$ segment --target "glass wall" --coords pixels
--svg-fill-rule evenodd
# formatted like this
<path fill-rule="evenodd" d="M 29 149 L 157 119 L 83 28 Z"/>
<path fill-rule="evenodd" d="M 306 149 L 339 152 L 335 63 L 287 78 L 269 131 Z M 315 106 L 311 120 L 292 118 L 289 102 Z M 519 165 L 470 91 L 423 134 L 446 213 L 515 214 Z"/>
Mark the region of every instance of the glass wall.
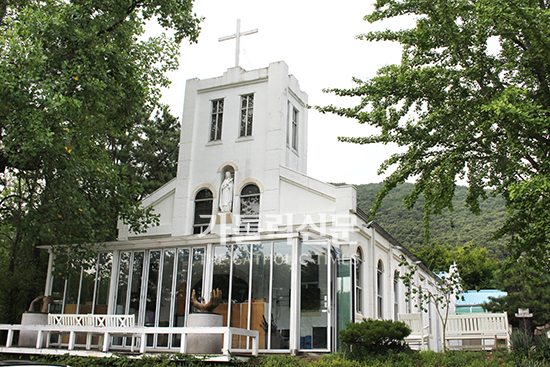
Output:
<path fill-rule="evenodd" d="M 257 330 L 260 334 L 259 344 L 261 349 L 289 349 L 290 325 L 292 246 L 286 241 L 245 244 L 222 245 L 214 247 L 213 272 L 213 289 L 220 289 L 222 293 L 222 302 L 213 312 L 223 315 L 224 325 L 253 330 Z M 250 339 L 243 337 L 234 337 L 232 341 L 232 348 L 250 348 Z"/>
<path fill-rule="evenodd" d="M 260 350 L 289 350 L 291 337 L 295 336 L 300 349 L 326 350 L 330 348 L 331 322 L 328 306 L 332 300 L 351 304 L 353 268 L 350 262 L 346 262 L 347 275 L 335 277 L 340 283 L 338 300 L 332 298 L 330 285 L 331 265 L 328 243 L 321 241 L 313 241 L 301 243 L 300 259 L 293 259 L 293 246 L 295 239 L 286 240 L 217 245 L 212 246 L 212 269 L 205 269 L 206 248 L 197 247 L 139 250 L 124 250 L 117 253 L 115 264 L 113 253 L 105 252 L 98 256 L 95 267 L 90 270 L 84 270 L 79 277 L 60 283 L 54 278 L 52 289 L 55 295 L 63 298 L 64 312 L 84 313 L 93 312 L 98 314 L 111 312 L 121 315 L 135 315 L 137 326 L 184 327 L 187 323 L 186 315 L 194 311 L 190 301 L 191 295 L 194 289 L 196 298 L 207 296 L 203 290 L 205 273 L 210 275 L 212 287 L 204 290 L 221 289 L 223 302 L 213 311 L 222 315 L 224 325 L 259 331 Z M 150 335 L 146 340 L 148 347 L 161 348 L 179 348 L 181 341 L 180 335 Z M 291 294 L 293 274 L 292 269 L 294 263 L 301 267 L 301 283 L 295 294 L 300 294 L 299 299 L 293 300 Z M 235 336 L 231 342 L 233 348 L 240 349 L 251 348 L 250 338 Z M 291 331 L 291 309 L 298 311 L 300 330 Z M 112 270 L 116 270 L 116 285 L 110 295 L 109 287 Z M 128 346 L 128 341 L 120 337 L 113 339 L 113 344 L 121 347 Z M 338 320 L 349 319 L 350 307 L 347 307 L 347 314 L 338 315 Z"/>

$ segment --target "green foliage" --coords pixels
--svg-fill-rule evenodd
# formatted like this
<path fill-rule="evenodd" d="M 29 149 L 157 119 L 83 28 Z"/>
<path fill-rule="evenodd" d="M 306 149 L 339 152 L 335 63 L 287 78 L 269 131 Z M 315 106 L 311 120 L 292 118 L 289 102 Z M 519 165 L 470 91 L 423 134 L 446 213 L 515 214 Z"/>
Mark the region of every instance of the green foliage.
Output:
<path fill-rule="evenodd" d="M 488 248 L 489 257 L 504 260 L 509 253 L 504 249 L 509 240 L 508 238 L 494 239 L 493 235 L 504 223 L 506 219 L 506 209 L 504 200 L 499 197 L 489 197 L 484 201 L 480 203 L 481 209 L 480 215 L 476 215 L 470 212 L 464 203 L 467 196 L 467 187 L 457 186 L 453 203 L 454 211 L 443 210 L 441 215 L 430 217 L 430 242 L 426 241 L 423 231 L 423 211 L 424 197 L 420 196 L 416 205 L 408 210 L 404 203 L 405 198 L 412 192 L 414 185 L 410 183 L 404 183 L 399 185 L 384 198 L 381 207 L 377 210 L 375 218 L 388 232 L 407 248 L 414 251 L 421 251 L 427 244 L 434 243 L 445 244 L 451 247 L 463 246 L 471 243 Z M 367 213 L 373 207 L 376 195 L 383 186 L 383 182 L 370 184 L 357 185 L 357 205 Z"/>
<path fill-rule="evenodd" d="M 317 107 L 319 111 L 348 117 L 375 127 L 378 133 L 364 137 L 340 137 L 341 141 L 362 144 L 395 144 L 403 149 L 386 160 L 379 169 L 380 173 L 390 172 L 371 210 L 373 216 L 389 192 L 407 180 L 414 179 L 415 187 L 405 199 L 406 206 L 412 209 L 422 193 L 424 200 L 424 229 L 428 237 L 430 217 L 447 209 L 453 212 L 458 179 L 468 180 L 468 192 L 464 202 L 468 209 L 477 214 L 481 212 L 480 202 L 488 197 L 487 188 L 503 196 L 507 204 L 509 219 L 499 234 L 512 236 L 514 258 L 525 252 L 542 270 L 550 267 L 549 247 L 550 163 L 548 159 L 550 127 L 548 117 L 550 113 L 550 49 L 545 42 L 550 36 L 547 1 L 513 0 L 505 2 L 494 0 L 423 1 L 409 0 L 376 0 L 374 11 L 364 18 L 371 23 L 396 18 L 414 19 L 416 25 L 410 29 L 374 31 L 357 37 L 364 40 L 398 42 L 403 48 L 401 64 L 383 66 L 371 80 L 354 79 L 357 84 L 354 88 L 328 90 L 339 96 L 360 98 L 356 107 L 342 108 L 333 106 Z"/>
<path fill-rule="evenodd" d="M 410 328 L 403 322 L 388 320 L 382 320 L 364 319 L 359 323 L 350 322 L 346 323 L 347 329 L 339 331 L 339 337 L 342 343 L 342 348 L 345 354 L 355 359 L 362 358 L 366 355 L 375 353 L 382 354 L 386 353 L 391 350 L 396 351 L 404 351 L 408 350 L 408 344 L 404 343 L 404 338 L 408 336 L 411 332 Z"/>
<path fill-rule="evenodd" d="M 153 189 L 131 175 L 144 174 L 139 170 L 165 172 L 161 163 L 132 151 L 132 159 L 125 161 L 118 155 L 122 136 L 132 136 L 136 148 L 151 149 L 160 145 L 175 146 L 149 130 L 158 126 L 169 141 L 176 124 L 164 112 L 159 102 L 161 88 L 169 86 L 165 73 L 177 68 L 178 46 L 184 36 L 195 42 L 199 29 L 199 19 L 191 12 L 192 0 L 116 1 L 112 0 L 46 1 L 26 0 L 3 2 L 0 9 L 0 253 L 4 279 L 12 279 L 22 273 L 22 279 L 28 279 L 44 270 L 43 262 L 37 252 L 38 246 L 51 246 L 57 257 L 56 272 L 66 273 L 84 266 L 97 249 L 95 244 L 116 238 L 116 217 L 128 223 L 134 232 L 141 232 L 159 220 L 152 210 L 141 208 L 136 199 Z M 9 283 L 11 301 L 0 308 L 9 310 L 0 316 L 3 322 L 18 322 L 17 317 L 44 288 L 40 281 L 29 281 L 27 289 L 17 282 Z M 162 35 L 147 39 L 143 36 L 145 20 L 154 18 L 165 28 L 175 32 L 173 37 Z M 168 177 L 163 173 L 149 178 L 157 188 Z M 146 123 L 150 111 L 163 111 L 154 124 Z M 154 145 L 140 144 L 140 138 Z M 156 164 L 156 168 L 150 168 L 149 162 Z M 128 166 L 137 165 L 132 171 Z"/>
<path fill-rule="evenodd" d="M 452 264 L 456 263 L 464 289 L 464 290 L 477 289 L 486 289 L 494 286 L 494 273 L 499 267 L 500 262 L 490 258 L 486 248 L 480 248 L 471 243 L 467 245 L 453 248 L 435 243 L 429 246 L 425 246 L 420 252 L 413 252 L 416 256 L 434 272 L 447 272 Z"/>
<path fill-rule="evenodd" d="M 104 366 L 109 367 L 149 367 L 172 366 L 176 367 L 207 366 L 215 367 L 220 366 L 261 367 L 294 367 L 298 366 L 327 367 L 358 367 L 362 366 L 409 367 L 481 367 L 516 366 L 527 365 L 519 363 L 507 353 L 494 352 L 490 353 L 486 352 L 450 351 L 446 354 L 433 352 L 409 352 L 399 353 L 391 351 L 385 354 L 370 354 L 360 361 L 346 359 L 342 354 L 328 354 L 321 357 L 297 357 L 286 355 L 266 355 L 251 359 L 246 362 L 235 360 L 225 363 L 204 362 L 191 356 L 178 354 L 170 356 L 164 355 L 139 359 L 130 358 L 122 356 L 106 358 L 63 356 L 37 356 L 32 359 L 39 362 L 66 364 L 76 367 Z M 0 355 L 0 360 L 7 359 L 18 359 L 12 355 Z"/>
<path fill-rule="evenodd" d="M 505 297 L 491 299 L 489 303 L 485 304 L 484 308 L 491 312 L 507 312 L 510 322 L 514 325 L 518 325 L 519 323 L 515 316 L 517 312 L 518 308 L 529 308 L 533 316 L 530 320 L 534 326 L 544 325 L 550 321 L 550 274 L 545 271 L 541 272 L 526 265 L 525 260 L 522 258 L 517 261 L 508 261 L 496 272 L 495 277 L 498 281 L 498 289 L 504 290 L 508 293 Z"/>
<path fill-rule="evenodd" d="M 197 357 L 190 355 L 177 353 L 175 354 L 162 354 L 155 356 L 143 356 L 138 359 L 121 355 L 114 357 L 81 357 L 66 355 L 62 356 L 46 355 L 35 356 L 31 359 L 36 362 L 45 363 L 52 363 L 66 365 L 74 367 L 141 367 L 202 367 L 209 366 L 213 367 L 224 366 L 227 364 L 209 363 L 205 362 L 203 357 Z M 242 366 L 241 362 L 235 360 L 230 364 L 234 366 Z"/>

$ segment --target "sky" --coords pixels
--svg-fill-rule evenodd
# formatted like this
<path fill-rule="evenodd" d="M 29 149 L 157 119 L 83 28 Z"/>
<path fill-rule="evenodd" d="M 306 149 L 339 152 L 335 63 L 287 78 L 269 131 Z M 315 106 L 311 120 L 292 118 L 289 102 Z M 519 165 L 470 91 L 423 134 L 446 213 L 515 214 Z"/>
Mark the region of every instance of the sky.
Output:
<path fill-rule="evenodd" d="M 392 43 L 372 43 L 354 38 L 359 34 L 387 28 L 403 28 L 405 24 L 394 21 L 371 24 L 362 18 L 374 10 L 371 0 L 315 1 L 311 0 L 195 0 L 194 10 L 196 14 L 205 18 L 197 44 L 190 45 L 185 39 L 182 43 L 179 69 L 168 75 L 172 82 L 171 87 L 163 92 L 163 102 L 170 106 L 172 114 L 181 118 L 186 79 L 220 77 L 227 69 L 235 66 L 235 40 L 218 42 L 218 38 L 236 33 L 236 21 L 241 18 L 241 32 L 258 28 L 258 33 L 241 37 L 240 65 L 245 71 L 267 67 L 271 62 L 284 61 L 289 67 L 289 72 L 298 79 L 301 89 L 309 95 L 309 105 L 321 105 L 352 106 L 358 101 L 348 97 L 338 97 L 332 94 L 323 93 L 323 88 L 349 88 L 354 86 L 352 76 L 363 80 L 376 76 L 376 71 L 384 65 L 399 63 L 401 52 L 400 46 Z M 367 136 L 376 131 L 370 126 L 358 124 L 355 120 L 343 118 L 333 115 L 323 115 L 312 109 L 308 114 L 308 175 L 319 180 L 336 183 L 361 184 L 379 182 L 384 178 L 377 175 L 378 166 L 398 150 L 395 146 L 371 145 L 360 145 L 338 142 L 337 136 Z"/>

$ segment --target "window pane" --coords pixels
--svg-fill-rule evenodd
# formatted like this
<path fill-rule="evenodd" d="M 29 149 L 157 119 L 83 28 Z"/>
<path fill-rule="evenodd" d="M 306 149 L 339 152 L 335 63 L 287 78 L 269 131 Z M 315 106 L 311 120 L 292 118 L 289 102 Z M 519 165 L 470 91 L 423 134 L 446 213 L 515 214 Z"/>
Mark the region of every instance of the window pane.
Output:
<path fill-rule="evenodd" d="M 65 298 L 65 309 L 64 313 L 69 314 L 74 314 L 78 313 L 78 295 L 80 286 L 81 274 L 74 274 L 68 276 Z"/>
<path fill-rule="evenodd" d="M 351 267 L 350 260 L 340 260 L 338 263 L 337 292 L 337 335 L 341 329 L 342 330 L 346 329 L 346 323 L 352 321 L 351 314 L 351 306 L 352 302 L 351 297 L 352 293 L 351 272 Z M 338 337 L 337 344 L 337 348 L 341 347 L 341 342 Z"/>
<path fill-rule="evenodd" d="M 131 282 L 130 301 L 128 315 L 135 315 L 136 322 L 138 320 L 140 303 L 141 293 L 141 289 L 143 270 L 144 251 L 134 252 L 132 268 Z"/>
<path fill-rule="evenodd" d="M 249 289 L 250 267 L 250 244 L 243 244 L 241 245 L 234 245 L 233 260 L 233 267 L 231 303 L 232 306 L 230 326 L 246 329 L 248 329 L 249 301 Z M 234 337 L 232 344 L 232 348 L 246 348 L 246 337 Z"/>
<path fill-rule="evenodd" d="M 112 264 L 112 252 L 106 253 L 100 253 L 99 255 L 98 272 L 96 288 L 96 292 L 94 312 L 96 314 L 108 314 L 108 304 L 110 284 Z"/>
<path fill-rule="evenodd" d="M 117 293 L 115 305 L 115 314 L 125 314 L 126 308 L 126 301 L 128 289 L 129 272 L 130 252 L 121 252 L 119 262 L 119 272 Z"/>
<path fill-rule="evenodd" d="M 326 349 L 328 345 L 328 270 L 327 245 L 309 245 L 305 243 L 302 246 L 302 253 L 300 258 L 301 272 L 301 298 L 300 349 Z"/>
<path fill-rule="evenodd" d="M 160 251 L 151 251 L 149 259 L 149 270 L 148 277 L 146 298 L 145 321 L 145 326 L 155 326 L 156 318 L 157 320 L 156 309 L 157 297 L 160 260 Z"/>
<path fill-rule="evenodd" d="M 268 347 L 267 342 L 267 331 L 266 329 L 269 312 L 269 293 L 270 279 L 271 257 L 271 243 L 253 244 L 252 284 L 251 324 L 250 329 L 259 331 L 259 345 L 260 349 L 265 349 Z"/>
<path fill-rule="evenodd" d="M 197 248 L 193 250 L 192 266 L 191 287 L 191 292 L 195 289 L 196 296 L 201 298 L 203 289 L 203 282 L 204 260 L 204 256 L 205 248 Z"/>
<path fill-rule="evenodd" d="M 160 301 L 159 308 L 158 327 L 170 327 L 170 313 L 172 289 L 173 271 L 175 256 L 175 250 L 164 250 L 164 257 L 162 275 L 162 280 L 160 292 Z M 162 347 L 168 347 L 168 334 L 159 334 L 158 337 L 157 346 Z"/>
<path fill-rule="evenodd" d="M 274 242 L 273 275 L 273 286 L 271 303 L 272 307 L 271 336 L 271 349 L 289 349 L 290 310 L 291 298 L 290 299 L 291 277 L 292 249 L 292 245 L 284 241 L 284 242 Z"/>
<path fill-rule="evenodd" d="M 231 245 L 223 246 L 214 246 L 214 257 L 213 280 L 213 290 L 220 289 L 222 293 L 222 303 L 216 308 L 215 312 L 219 314 L 223 315 L 223 326 L 227 326 L 228 316 L 229 285 L 229 278 L 231 262 Z"/>
<path fill-rule="evenodd" d="M 93 303 L 93 295 L 95 287 L 95 283 L 97 268 L 97 261 L 94 261 L 94 265 L 89 268 L 84 270 L 82 274 L 80 289 L 80 297 L 79 314 L 87 314 L 93 312 L 92 301 Z"/>

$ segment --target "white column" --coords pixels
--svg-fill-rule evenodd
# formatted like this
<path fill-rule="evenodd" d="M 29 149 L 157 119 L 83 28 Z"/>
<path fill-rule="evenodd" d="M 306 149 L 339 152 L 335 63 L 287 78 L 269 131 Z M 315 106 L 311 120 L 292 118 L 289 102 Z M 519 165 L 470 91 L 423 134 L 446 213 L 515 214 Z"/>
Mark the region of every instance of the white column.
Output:
<path fill-rule="evenodd" d="M 292 239 L 292 253 L 291 276 L 291 294 L 290 317 L 290 331 L 289 346 L 291 354 L 296 355 L 300 346 L 300 301 L 301 279 L 300 254 L 301 254 L 301 237 L 296 237 Z"/>

